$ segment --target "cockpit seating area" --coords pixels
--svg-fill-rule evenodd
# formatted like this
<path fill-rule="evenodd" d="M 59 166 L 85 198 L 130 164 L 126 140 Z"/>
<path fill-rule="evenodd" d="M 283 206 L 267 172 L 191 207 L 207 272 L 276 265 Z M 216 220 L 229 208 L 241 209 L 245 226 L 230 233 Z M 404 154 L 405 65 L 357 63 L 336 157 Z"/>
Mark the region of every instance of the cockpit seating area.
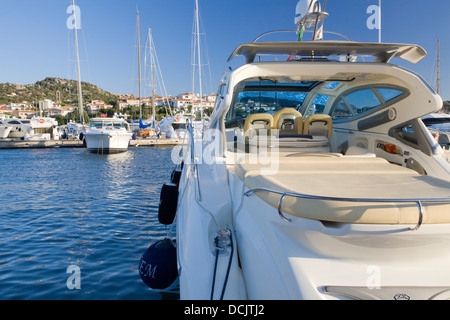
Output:
<path fill-rule="evenodd" d="M 271 114 L 263 113 L 256 113 L 248 116 L 245 121 L 244 126 L 244 135 L 247 137 L 254 135 L 258 135 L 263 133 L 269 136 L 271 130 L 273 126 L 273 117 Z"/>
<path fill-rule="evenodd" d="M 354 198 L 366 199 L 370 198 L 387 199 L 414 199 L 418 197 L 417 191 L 420 190 L 422 198 L 447 198 L 450 185 L 448 181 L 421 175 L 411 169 L 391 164 L 384 159 L 378 157 L 320 156 L 309 156 L 307 157 L 280 157 L 272 160 L 271 168 L 277 168 L 270 174 L 264 173 L 264 165 L 244 162 L 236 164 L 236 174 L 248 189 L 263 188 L 288 193 L 349 199 Z M 282 211 L 290 215 L 317 220 L 342 223 L 377 224 L 417 224 L 420 215 L 418 207 L 414 200 L 408 203 L 390 202 L 377 203 L 369 202 L 336 201 L 320 199 L 309 199 L 286 196 L 283 201 Z M 423 224 L 431 224 L 450 223 L 450 205 L 448 201 L 444 203 L 423 203 Z M 272 207 L 277 209 L 280 201 L 280 194 L 263 191 L 254 193 Z"/>
<path fill-rule="evenodd" d="M 257 113 L 249 115 L 246 119 L 244 125 L 244 136 L 248 139 L 252 139 L 250 143 L 255 144 L 259 143 L 254 138 L 264 134 L 268 136 L 277 137 L 275 142 L 268 139 L 263 140 L 269 142 L 269 148 L 278 148 L 279 151 L 286 152 L 330 152 L 329 142 L 332 132 L 332 121 L 330 116 L 322 114 L 316 114 L 308 116 L 304 121 L 301 113 L 292 108 L 285 108 L 276 112 L 273 116 L 268 113 Z"/>
<path fill-rule="evenodd" d="M 324 136 L 329 139 L 331 137 L 333 128 L 332 119 L 329 115 L 323 114 L 312 114 L 307 116 L 304 122 L 304 126 L 303 133 L 304 134 L 315 136 Z"/>
<path fill-rule="evenodd" d="M 273 116 L 273 129 L 279 130 L 279 136 L 282 137 L 288 135 L 303 135 L 303 119 L 302 114 L 298 111 L 292 108 L 283 108 L 275 113 Z"/>

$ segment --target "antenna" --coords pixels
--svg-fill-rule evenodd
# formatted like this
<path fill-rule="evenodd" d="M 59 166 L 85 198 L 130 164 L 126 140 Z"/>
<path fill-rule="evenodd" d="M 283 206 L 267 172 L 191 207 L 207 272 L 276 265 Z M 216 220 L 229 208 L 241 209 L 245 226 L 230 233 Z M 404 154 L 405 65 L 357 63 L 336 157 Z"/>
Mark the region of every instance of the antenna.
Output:
<path fill-rule="evenodd" d="M 439 95 L 440 87 L 440 41 L 438 37 L 437 39 L 437 92 Z"/>
<path fill-rule="evenodd" d="M 294 22 L 298 27 L 298 31 L 299 35 L 298 40 L 302 42 L 303 33 L 306 29 L 314 27 L 314 31 L 313 33 L 312 40 L 322 40 L 323 36 L 323 23 L 324 19 L 328 16 L 328 13 L 322 11 L 320 3 L 318 0 L 299 0 L 299 1 L 296 7 L 296 12 Z M 326 0 L 325 2 L 324 9 L 326 5 Z"/>

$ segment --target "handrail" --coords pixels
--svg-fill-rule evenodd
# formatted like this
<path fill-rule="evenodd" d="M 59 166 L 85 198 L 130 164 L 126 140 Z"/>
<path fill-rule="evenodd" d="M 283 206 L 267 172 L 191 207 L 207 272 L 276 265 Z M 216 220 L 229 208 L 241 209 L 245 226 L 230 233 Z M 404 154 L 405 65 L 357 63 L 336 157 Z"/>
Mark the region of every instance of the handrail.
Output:
<path fill-rule="evenodd" d="M 419 212 L 419 217 L 417 225 L 413 228 L 409 229 L 413 231 L 419 229 L 422 224 L 423 220 L 423 210 L 422 203 L 445 202 L 450 202 L 450 198 L 418 198 L 414 199 L 400 198 L 389 199 L 383 198 L 355 198 L 339 197 L 319 196 L 286 192 L 274 190 L 267 188 L 255 188 L 249 190 L 244 193 L 244 196 L 249 196 L 255 192 L 262 191 L 271 192 L 277 194 L 281 194 L 278 205 L 278 212 L 280 217 L 285 221 L 289 222 L 292 220 L 284 216 L 281 208 L 283 199 L 287 196 L 290 196 L 300 198 L 318 200 L 340 201 L 357 202 L 364 202 L 385 203 L 390 202 L 411 203 L 415 202 L 418 206 Z"/>
<path fill-rule="evenodd" d="M 289 33 L 298 32 L 298 30 L 272 30 L 274 31 L 269 31 L 262 34 L 253 40 L 253 43 L 257 41 L 261 38 L 267 35 L 275 33 Z M 339 36 L 347 40 L 348 41 L 353 41 L 352 39 L 347 36 L 344 35 L 337 32 L 329 31 L 325 31 L 324 29 L 323 33 L 326 34 L 331 34 Z M 308 30 L 304 30 L 304 32 L 312 32 L 314 31 Z"/>
<path fill-rule="evenodd" d="M 199 176 L 198 163 L 195 158 L 195 147 L 194 130 L 193 126 L 192 121 L 191 119 L 187 119 L 186 122 L 186 128 L 187 130 L 190 147 L 190 152 L 191 162 L 194 174 L 194 177 L 196 180 L 197 193 L 196 193 L 198 201 L 202 201 L 202 195 L 200 187 Z"/>

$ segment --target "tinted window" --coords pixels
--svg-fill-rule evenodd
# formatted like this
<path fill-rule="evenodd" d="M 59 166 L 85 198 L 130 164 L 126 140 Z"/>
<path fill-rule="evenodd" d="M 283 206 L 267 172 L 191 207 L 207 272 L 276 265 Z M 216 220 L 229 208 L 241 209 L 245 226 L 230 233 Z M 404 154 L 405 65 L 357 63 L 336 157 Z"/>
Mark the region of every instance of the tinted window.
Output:
<path fill-rule="evenodd" d="M 400 88 L 392 88 L 391 86 L 383 87 L 379 85 L 375 85 L 371 87 L 366 86 L 358 90 L 344 92 L 342 95 L 333 106 L 331 116 L 335 119 L 342 119 L 356 117 L 363 114 L 368 114 L 392 104 L 393 103 L 399 101 L 408 95 L 407 93 Z"/>
<path fill-rule="evenodd" d="M 387 102 L 399 96 L 404 92 L 399 90 L 388 88 L 379 88 L 378 91 L 381 96 L 385 102 Z"/>
<path fill-rule="evenodd" d="M 370 89 L 365 89 L 363 90 L 355 91 L 346 96 L 346 99 L 350 107 L 353 111 L 355 115 L 369 110 L 380 105 L 381 103 L 374 92 Z"/>
<path fill-rule="evenodd" d="M 322 94 L 318 94 L 315 98 L 313 102 L 307 111 L 305 115 L 306 116 L 313 114 L 322 114 L 325 108 L 327 102 L 330 96 Z"/>
<path fill-rule="evenodd" d="M 343 99 L 340 99 L 340 100 L 335 107 L 331 116 L 332 116 L 333 119 L 347 118 L 352 116 L 352 114 L 349 108 L 345 102 L 344 103 Z"/>

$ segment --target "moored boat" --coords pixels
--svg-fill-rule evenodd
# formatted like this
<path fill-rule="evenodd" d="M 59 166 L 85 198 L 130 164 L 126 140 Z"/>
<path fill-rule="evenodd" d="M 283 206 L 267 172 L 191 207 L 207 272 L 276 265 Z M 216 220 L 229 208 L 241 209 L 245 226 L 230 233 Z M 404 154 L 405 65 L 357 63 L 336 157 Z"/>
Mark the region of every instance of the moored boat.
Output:
<path fill-rule="evenodd" d="M 193 137 L 193 127 L 188 124 L 189 142 L 181 157 L 174 151 L 174 158 L 182 167 L 177 179 L 162 188 L 160 211 L 177 215 L 164 224 L 176 223 L 176 241 L 181 299 L 450 299 L 449 253 L 450 239 L 450 165 L 442 157 L 443 151 L 420 118 L 441 108 L 442 98 L 416 73 L 390 63 L 396 57 L 416 64 L 426 56 L 426 51 L 416 44 L 364 43 L 348 41 L 315 41 L 325 14 L 316 4 L 300 15 L 299 30 L 304 28 L 303 22 L 314 21 L 313 41 L 291 42 L 255 42 L 240 45 L 229 58 L 243 56 L 246 64 L 223 75 L 208 132 L 200 140 Z M 258 57 L 276 55 L 275 61 L 259 61 Z M 176 207 L 166 205 L 174 198 L 178 200 Z"/>
<path fill-rule="evenodd" d="M 7 126 L 4 121 L 5 120 L 0 120 L 0 139 L 4 139 L 8 137 L 10 132 L 12 128 L 12 127 Z"/>
<path fill-rule="evenodd" d="M 121 118 L 92 118 L 89 127 L 84 134 L 84 137 L 88 151 L 95 153 L 107 154 L 123 152 L 127 150 L 133 134 L 129 130 L 128 122 Z"/>

